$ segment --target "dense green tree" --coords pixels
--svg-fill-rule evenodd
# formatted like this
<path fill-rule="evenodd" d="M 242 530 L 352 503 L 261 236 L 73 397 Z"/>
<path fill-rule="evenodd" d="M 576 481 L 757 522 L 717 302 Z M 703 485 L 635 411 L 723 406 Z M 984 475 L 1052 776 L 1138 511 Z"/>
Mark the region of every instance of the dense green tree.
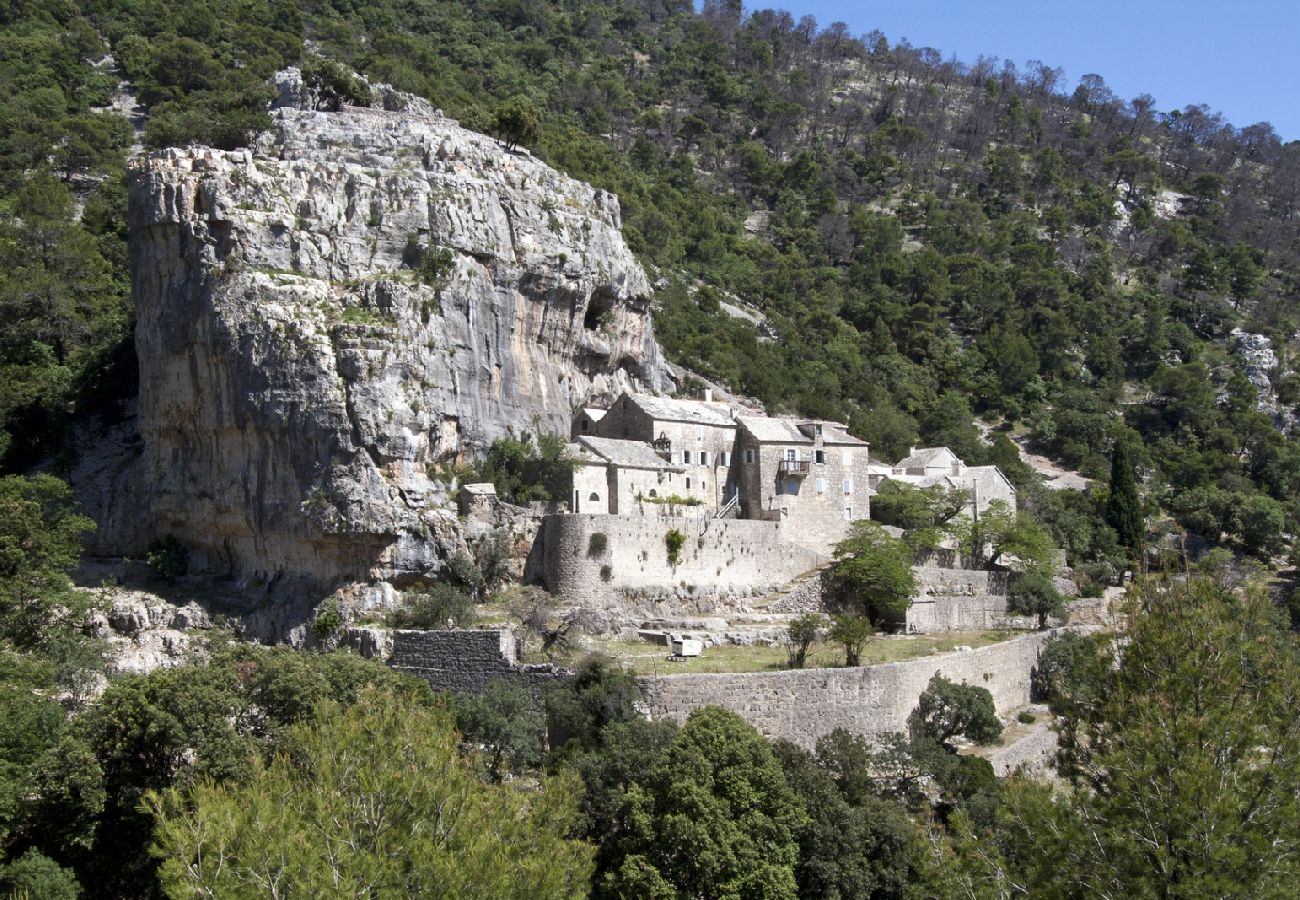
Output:
<path fill-rule="evenodd" d="M 797 897 L 798 833 L 808 820 L 802 804 L 789 787 L 780 764 L 767 741 L 736 715 L 712 706 L 694 711 L 665 751 L 661 763 L 628 791 L 627 833 L 618 839 L 620 862 L 605 877 L 601 891 L 616 896 L 721 896 L 787 898 Z"/>
<path fill-rule="evenodd" d="M 1107 521 L 1117 534 L 1121 543 L 1135 558 L 1141 556 L 1144 545 L 1145 527 L 1141 499 L 1139 495 L 1131 456 L 1127 442 L 1121 439 L 1116 441 L 1112 450 L 1109 499 L 1106 514 Z"/>
<path fill-rule="evenodd" d="M 953 883 L 984 884 L 994 893 L 1015 884 L 1032 895 L 1119 895 L 1142 898 L 1196 896 L 1284 897 L 1292 893 L 1298 858 L 1296 829 L 1300 744 L 1292 713 L 1300 682 L 1292 637 L 1281 630 L 1267 592 L 1257 585 L 1226 587 L 1210 578 L 1148 580 L 1138 585 L 1135 617 L 1126 636 L 1109 639 L 1105 653 L 1075 671 L 1084 682 L 1053 702 L 1061 718 L 1059 766 L 1070 790 L 1011 785 L 990 831 L 961 825 L 952 869 L 943 877 Z"/>
<path fill-rule="evenodd" d="M 482 749 L 488 773 L 492 779 L 499 781 L 509 773 L 518 773 L 535 768 L 541 763 L 545 746 L 546 728 L 544 714 L 527 688 L 506 679 L 497 679 L 489 684 L 485 693 L 460 695 L 455 702 L 457 726 L 470 744 Z"/>
<path fill-rule="evenodd" d="M 946 744 L 955 736 L 963 736 L 976 743 L 987 744 L 996 741 L 1002 733 L 1002 725 L 997 717 L 991 695 L 987 689 L 974 685 L 955 683 L 936 673 L 920 696 L 918 704 L 908 723 L 913 736 L 927 738 L 939 744 Z"/>
<path fill-rule="evenodd" d="M 1008 604 L 1010 611 L 1020 615 L 1032 616 L 1037 619 L 1037 626 L 1040 630 L 1046 628 L 1049 618 L 1063 618 L 1067 613 L 1065 599 L 1049 577 L 1029 572 L 1019 573 L 1011 575 L 1008 588 Z"/>
<path fill-rule="evenodd" d="M 911 551 L 904 542 L 891 536 L 877 523 L 863 520 L 853 523 L 851 535 L 835 546 L 834 557 L 836 561 L 832 574 L 837 588 L 846 603 L 861 611 L 875 622 L 885 617 L 896 622 L 904 617 L 917 591 L 917 584 L 911 565 Z"/>
<path fill-rule="evenodd" d="M 255 762 L 247 779 L 234 785 L 202 780 L 183 792 L 175 788 L 148 794 L 144 801 L 154 818 L 163 887 L 171 896 L 261 896 L 269 892 L 309 896 L 348 895 L 577 897 L 584 893 L 591 868 L 591 847 L 565 837 L 576 811 L 575 785 L 562 779 L 546 779 L 540 791 L 483 783 L 459 752 L 458 741 L 448 714 L 375 690 L 350 707 L 328 701 L 318 708 L 311 722 L 293 726 L 270 763 Z"/>

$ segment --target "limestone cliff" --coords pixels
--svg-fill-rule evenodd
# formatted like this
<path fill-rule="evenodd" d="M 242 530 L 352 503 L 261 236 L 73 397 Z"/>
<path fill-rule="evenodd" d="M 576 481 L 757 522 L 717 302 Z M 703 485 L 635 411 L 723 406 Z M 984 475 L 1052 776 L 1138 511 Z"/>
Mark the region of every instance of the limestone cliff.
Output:
<path fill-rule="evenodd" d="M 651 332 L 649 281 L 621 237 L 618 198 L 559 173 L 529 155 L 458 126 L 422 101 L 383 91 L 382 107 L 315 112 L 292 73 L 283 82 L 273 130 L 250 150 L 169 149 L 137 164 L 130 191 L 131 258 L 141 378 L 138 419 L 142 450 L 131 475 L 140 496 L 124 551 L 158 534 L 176 533 L 199 566 L 215 571 L 331 580 L 375 577 L 399 581 L 436 572 L 440 546 L 455 529 L 434 466 L 460 461 L 510 430 L 566 432 L 573 407 L 628 386 L 662 388 L 667 374 Z"/>

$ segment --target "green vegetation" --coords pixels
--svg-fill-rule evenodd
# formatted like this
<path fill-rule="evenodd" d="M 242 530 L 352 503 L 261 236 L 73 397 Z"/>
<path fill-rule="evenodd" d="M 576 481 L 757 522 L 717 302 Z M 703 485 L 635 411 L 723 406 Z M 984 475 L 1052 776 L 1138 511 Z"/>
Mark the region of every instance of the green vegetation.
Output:
<path fill-rule="evenodd" d="M 1011 575 L 1008 588 L 1008 603 L 1010 611 L 1017 614 L 1036 617 L 1039 630 L 1046 628 L 1049 618 L 1064 618 L 1067 613 L 1065 598 L 1061 594 L 1050 577 L 1030 572 L 1018 572 Z"/>
<path fill-rule="evenodd" d="M 863 649 L 867 642 L 876 632 L 875 626 L 863 615 L 834 615 L 832 625 L 827 635 L 829 640 L 843 646 L 845 656 L 844 665 L 848 667 L 860 666 Z"/>
<path fill-rule="evenodd" d="M 270 763 L 255 762 L 247 779 L 234 785 L 200 781 L 188 789 L 146 794 L 145 802 L 155 819 L 162 888 L 171 896 L 253 896 L 271 886 L 295 896 L 383 895 L 443 897 L 486 896 L 575 897 L 589 879 L 591 847 L 565 837 L 577 811 L 572 782 L 547 780 L 536 790 L 483 783 L 462 753 L 447 713 L 373 689 L 362 692 L 354 706 L 325 701 L 316 709 L 313 720 L 291 726 Z"/>
<path fill-rule="evenodd" d="M 438 583 L 427 587 L 404 594 L 402 606 L 390 614 L 389 623 L 393 628 L 414 629 L 444 629 L 450 627 L 470 627 L 475 623 L 477 616 L 473 596 L 467 591 L 452 584 Z"/>
<path fill-rule="evenodd" d="M 787 627 L 788 661 L 789 668 L 804 669 L 811 646 L 820 639 L 826 624 L 825 617 L 818 613 L 806 613 L 791 621 Z"/>
<path fill-rule="evenodd" d="M 540 434 L 534 444 L 530 434 L 525 433 L 522 438 L 504 437 L 494 441 L 474 478 L 492 482 L 499 497 L 506 502 L 520 504 L 536 501 L 568 501 L 571 495 L 573 473 L 576 463 L 565 456 L 565 440 L 557 435 Z"/>
<path fill-rule="evenodd" d="M 911 563 L 913 551 L 902 541 L 893 537 L 878 523 L 864 520 L 853 523 L 851 535 L 837 545 L 834 551 L 836 562 L 832 573 L 834 582 L 843 602 L 849 607 L 865 615 L 874 622 L 885 620 L 896 623 L 902 621 L 918 589 Z"/>
<path fill-rule="evenodd" d="M 935 674 L 922 694 L 910 722 L 913 738 L 924 738 L 939 744 L 948 744 L 955 736 L 962 736 L 978 744 L 994 743 L 1001 735 L 1002 725 L 996 714 L 993 700 L 988 690 L 978 686 L 953 683 L 941 675 Z"/>
<path fill-rule="evenodd" d="M 686 536 L 679 530 L 675 528 L 671 528 L 665 534 L 664 541 L 668 560 L 671 565 L 676 566 L 680 561 L 680 557 L 681 551 L 685 544 Z"/>
<path fill-rule="evenodd" d="M 1286 896 L 1296 876 L 1300 739 L 1295 728 L 1293 703 L 1300 681 L 1294 638 L 1279 627 L 1276 612 L 1261 585 L 1227 588 L 1205 576 L 1151 580 L 1140 584 L 1132 627 L 1122 639 L 1080 643 L 1057 655 L 1062 678 L 1052 678 L 1052 707 L 1061 718 L 1061 773 L 1067 780 L 1067 791 L 1012 780 L 1003 788 L 995 830 L 958 820 L 949 876 L 955 885 L 1029 883 L 1039 895 L 1122 893 L 1132 897 L 1205 896 Z"/>

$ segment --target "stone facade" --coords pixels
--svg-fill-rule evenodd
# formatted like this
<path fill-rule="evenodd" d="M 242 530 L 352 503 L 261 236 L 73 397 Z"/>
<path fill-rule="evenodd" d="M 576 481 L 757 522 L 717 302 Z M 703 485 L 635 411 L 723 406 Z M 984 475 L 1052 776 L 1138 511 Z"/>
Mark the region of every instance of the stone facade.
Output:
<path fill-rule="evenodd" d="M 946 488 L 965 492 L 968 500 L 960 513 L 973 518 L 985 512 L 994 501 L 1005 503 L 1013 512 L 1016 508 L 1017 498 L 1015 488 L 997 466 L 968 466 L 947 447 L 912 449 L 909 455 L 894 465 L 889 475 L 872 474 L 873 488 L 886 478 L 920 487 L 940 485 Z"/>
<path fill-rule="evenodd" d="M 793 542 L 788 523 L 708 518 L 559 515 L 546 518 L 542 533 L 543 557 L 542 568 L 545 587 L 568 604 L 595 609 L 623 606 L 631 593 L 644 598 L 670 597 L 681 591 L 761 597 L 801 574 L 825 564 L 827 558 Z M 676 566 L 669 562 L 665 538 L 670 529 L 676 529 L 686 537 Z"/>
<path fill-rule="evenodd" d="M 547 665 L 523 665 L 516 662 L 516 646 L 513 634 L 508 630 L 400 630 L 392 632 L 392 643 L 389 664 L 392 668 L 423 678 L 436 690 L 483 693 L 491 682 L 501 679 L 511 680 L 534 690 L 570 674 L 569 670 Z"/>
<path fill-rule="evenodd" d="M 1002 717 L 1030 702 L 1030 676 L 1045 642 L 1053 632 L 1038 632 L 966 652 L 955 652 L 867 668 L 811 669 L 765 673 L 689 674 L 640 679 L 650 715 L 684 722 L 693 709 L 715 704 L 738 714 L 769 738 L 783 738 L 810 749 L 818 739 L 839 727 L 874 739 L 906 729 L 907 719 L 934 674 L 988 689 Z"/>
<path fill-rule="evenodd" d="M 783 521 L 791 527 L 792 539 L 806 546 L 826 551 L 847 534 L 852 520 L 870 518 L 869 447 L 831 423 L 802 422 L 741 415 L 734 465 L 744 518 Z"/>
<path fill-rule="evenodd" d="M 680 470 L 683 475 L 672 484 L 672 492 L 682 497 L 699 499 L 708 508 L 716 510 L 729 499 L 730 465 L 736 439 L 736 429 L 732 410 L 724 404 L 702 401 L 681 400 L 625 393 L 616 400 L 595 426 L 598 435 L 605 438 L 653 443 L 664 454 L 665 462 Z"/>

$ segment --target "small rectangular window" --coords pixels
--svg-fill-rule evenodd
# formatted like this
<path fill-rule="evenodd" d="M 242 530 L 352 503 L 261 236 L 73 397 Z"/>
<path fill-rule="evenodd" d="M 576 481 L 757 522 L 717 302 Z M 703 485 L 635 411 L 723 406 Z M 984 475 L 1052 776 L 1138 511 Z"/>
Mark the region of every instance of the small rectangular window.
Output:
<path fill-rule="evenodd" d="M 700 456 L 700 464 L 703 466 L 709 466 L 709 451 L 701 451 Z"/>
<path fill-rule="evenodd" d="M 825 464 L 826 460 L 825 451 L 823 450 L 816 450 L 814 453 L 814 461 L 818 464 Z"/>
<path fill-rule="evenodd" d="M 682 453 L 682 460 L 683 464 L 691 464 L 692 458 L 691 451 L 685 449 Z"/>
<path fill-rule="evenodd" d="M 846 506 L 844 510 L 844 517 L 846 522 L 853 522 L 853 508 L 850 506 Z"/>
<path fill-rule="evenodd" d="M 847 495 L 852 494 L 853 490 L 853 479 L 844 479 L 842 485 L 844 494 Z"/>
<path fill-rule="evenodd" d="M 719 456 L 719 466 L 726 467 L 730 465 L 730 453 L 726 451 L 720 451 Z"/>
<path fill-rule="evenodd" d="M 745 455 L 744 460 L 746 464 L 752 464 L 754 461 L 754 450 L 751 448 L 744 450 Z"/>
<path fill-rule="evenodd" d="M 790 461 L 798 461 L 798 448 L 787 448 L 785 452 L 785 458 Z"/>
<path fill-rule="evenodd" d="M 816 481 L 816 492 L 820 495 L 825 493 L 825 479 L 819 478 Z"/>
<path fill-rule="evenodd" d="M 786 494 L 797 494 L 797 479 L 791 478 L 786 481 Z"/>
<path fill-rule="evenodd" d="M 703 441 L 705 437 L 705 430 L 703 426 L 699 426 L 697 430 L 697 441 Z"/>

